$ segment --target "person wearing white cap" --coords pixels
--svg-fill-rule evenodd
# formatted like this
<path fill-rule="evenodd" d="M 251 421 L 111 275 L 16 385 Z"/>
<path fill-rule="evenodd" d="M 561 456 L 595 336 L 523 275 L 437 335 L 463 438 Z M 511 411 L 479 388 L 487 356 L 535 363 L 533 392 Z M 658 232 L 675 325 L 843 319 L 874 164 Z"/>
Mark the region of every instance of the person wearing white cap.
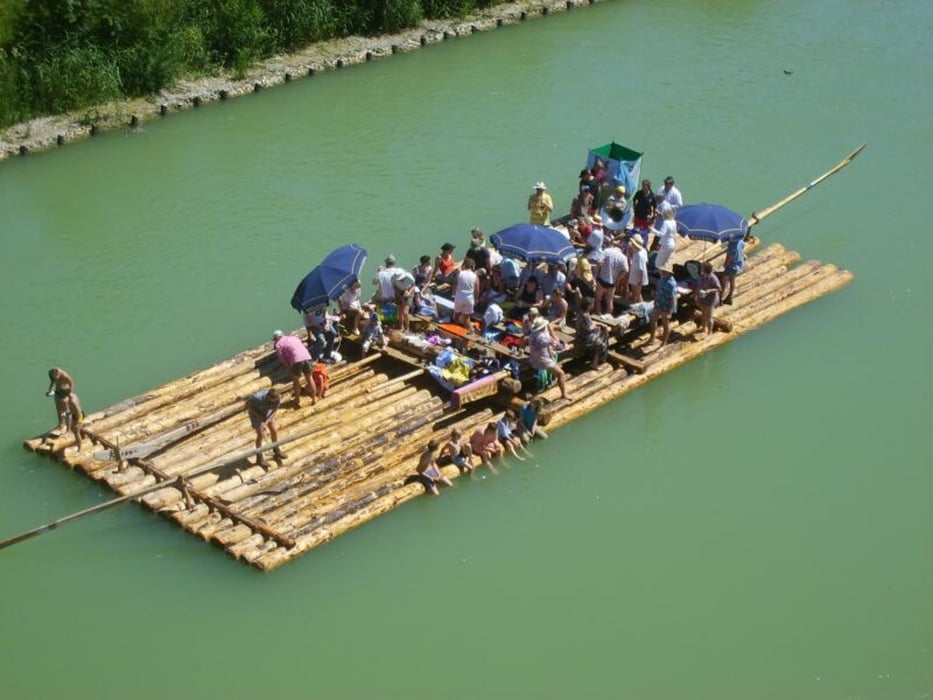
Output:
<path fill-rule="evenodd" d="M 401 331 L 404 333 L 410 332 L 410 309 L 415 287 L 415 281 L 413 275 L 405 270 L 400 268 L 396 268 L 393 274 L 392 281 L 395 294 L 395 301 L 398 311 L 398 317 Z"/>
<path fill-rule="evenodd" d="M 379 268 L 372 282 L 379 287 L 374 296 L 375 301 L 381 303 L 389 303 L 394 301 L 395 297 L 395 291 L 393 283 L 393 278 L 396 271 L 401 269 L 397 267 L 397 261 L 395 255 L 389 255 L 385 260 L 385 265 Z"/>
<path fill-rule="evenodd" d="M 546 185 L 542 182 L 537 182 L 534 186 L 534 191 L 528 200 L 527 208 L 530 213 L 530 223 L 534 224 L 547 226 L 550 225 L 550 217 L 554 207 L 552 199 L 548 193 Z"/>
<path fill-rule="evenodd" d="M 542 316 L 538 316 L 531 324 L 531 332 L 527 339 L 529 350 L 529 363 L 537 370 L 546 370 L 556 377 L 562 398 L 567 399 L 571 398 L 567 393 L 565 373 L 557 362 L 554 353 L 560 346 L 560 342 L 552 334 L 548 321 Z"/>
<path fill-rule="evenodd" d="M 303 311 L 304 324 L 308 335 L 308 348 L 314 361 L 334 362 L 334 347 L 337 336 L 335 325 L 340 319 L 339 315 L 330 313 L 326 305 L 311 306 Z"/>
<path fill-rule="evenodd" d="M 607 314 L 612 315 L 614 311 L 614 299 L 617 288 L 624 286 L 629 270 L 629 262 L 627 256 L 615 245 L 610 245 L 604 251 L 599 264 L 596 269 L 595 312 L 599 314 Z"/>
<path fill-rule="evenodd" d="M 316 402 L 317 394 L 315 386 L 312 380 L 312 358 L 305 344 L 298 338 L 292 335 L 284 335 L 281 330 L 276 330 L 273 334 L 273 345 L 279 361 L 290 371 L 293 387 L 293 401 L 296 408 L 300 406 L 301 389 L 300 384 L 300 376 L 304 376 L 306 383 L 306 393 L 312 397 L 312 405 Z"/>

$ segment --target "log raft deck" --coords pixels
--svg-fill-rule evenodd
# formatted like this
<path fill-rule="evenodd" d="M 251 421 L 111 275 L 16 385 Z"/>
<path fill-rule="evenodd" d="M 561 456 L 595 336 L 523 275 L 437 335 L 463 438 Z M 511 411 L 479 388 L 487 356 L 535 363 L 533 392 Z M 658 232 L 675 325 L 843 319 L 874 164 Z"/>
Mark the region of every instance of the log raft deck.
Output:
<path fill-rule="evenodd" d="M 196 535 L 224 548 L 231 556 L 266 572 L 426 492 L 422 484 L 412 478 L 419 454 L 430 438 L 444 439 L 455 425 L 466 435 L 501 413 L 503 403 L 516 398 L 500 394 L 454 409 L 444 391 L 418 367 L 424 361 L 395 340 L 386 352 L 331 367 L 331 391 L 313 407 L 306 397 L 300 409 L 291 407 L 289 373 L 277 363 L 270 342 L 86 417 L 84 433 L 95 444 L 76 453 L 71 436 L 42 436 L 25 441 L 25 447 L 103 482 L 122 497 L 140 493 L 138 501 Z M 573 358 L 564 365 L 573 402 L 553 401 L 550 431 L 632 390 L 646 382 L 801 305 L 846 285 L 853 274 L 816 261 L 800 263 L 800 255 L 773 243 L 749 255 L 732 306 L 720 306 L 715 313 L 730 328 L 696 341 L 692 336 L 697 325 L 691 313 L 673 321 L 670 344 L 659 350 L 642 355 L 638 348 L 647 336 L 647 328 L 632 329 L 610 354 L 610 362 L 595 370 Z M 247 395 L 274 385 L 286 395 L 277 416 L 280 440 L 295 438 L 283 446 L 288 458 L 264 468 L 245 458 L 231 460 L 231 455 L 248 454 L 255 438 L 242 406 Z M 699 242 L 686 242 L 676 253 L 675 262 L 714 256 L 720 248 Z M 100 459 L 102 449 L 121 450 L 121 458 Z M 449 464 L 442 469 L 451 479 L 460 476 L 457 468 Z M 556 386 L 544 391 L 545 398 L 558 399 Z"/>

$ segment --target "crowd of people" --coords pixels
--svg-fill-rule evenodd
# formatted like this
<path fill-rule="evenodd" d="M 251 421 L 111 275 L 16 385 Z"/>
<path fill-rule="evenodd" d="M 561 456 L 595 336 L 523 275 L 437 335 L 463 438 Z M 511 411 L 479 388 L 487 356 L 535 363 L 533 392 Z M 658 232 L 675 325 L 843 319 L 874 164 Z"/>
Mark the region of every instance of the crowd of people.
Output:
<path fill-rule="evenodd" d="M 292 377 L 292 403 L 297 409 L 306 395 L 313 404 L 326 396 L 329 384 L 328 366 L 342 359 L 338 349 L 342 334 L 356 338 L 363 355 L 387 345 L 386 323 L 406 334 L 411 332 L 413 314 L 449 320 L 467 329 L 485 331 L 505 323 L 521 328 L 519 347 L 527 352 L 528 365 L 557 384 L 562 398 L 572 400 L 558 355 L 572 346 L 594 369 L 608 358 L 610 325 L 604 321 L 619 310 L 641 306 L 647 313 L 649 345 L 668 343 L 681 292 L 671 261 L 678 244 L 675 216 L 684 199 L 671 176 L 656 193 L 646 178 L 632 195 L 608 174 L 606 164 L 597 159 L 592 167 L 582 170 L 569 215 L 553 222 L 554 204 L 545 182 L 536 182 L 527 203 L 529 223 L 558 229 L 578 251 L 568 262 L 523 263 L 502 254 L 488 243 L 484 231 L 472 228 L 466 253 L 459 258 L 455 243 L 445 242 L 436 255 L 423 254 L 412 268 L 400 266 L 395 255 L 387 255 L 372 280 L 375 290 L 367 300 L 357 279 L 336 300 L 335 308 L 322 304 L 302 311 L 306 340 L 276 330 L 271 340 L 278 359 Z M 454 429 L 445 441 L 431 440 L 420 457 L 416 471 L 428 490 L 437 494 L 437 484 L 449 482 L 437 466 L 446 460 L 467 472 L 479 465 L 493 466 L 493 460 L 506 454 L 521 460 L 531 439 L 547 437 L 541 426 L 544 400 L 534 396 L 519 412 L 510 411 L 467 437 Z M 737 276 L 744 268 L 744 241 L 730 242 L 722 270 L 716 271 L 708 261 L 701 264 L 689 290 L 700 313 L 699 333 L 712 334 L 715 307 L 732 303 Z M 244 403 L 255 438 L 258 464 L 266 464 L 262 448 L 266 433 L 272 441 L 274 458 L 281 461 L 287 457 L 277 444 L 275 416 L 283 401 L 280 392 L 273 388 L 254 393 Z M 49 370 L 49 395 L 55 397 L 59 431 L 70 430 L 80 450 L 83 415 L 71 376 L 58 367 Z"/>

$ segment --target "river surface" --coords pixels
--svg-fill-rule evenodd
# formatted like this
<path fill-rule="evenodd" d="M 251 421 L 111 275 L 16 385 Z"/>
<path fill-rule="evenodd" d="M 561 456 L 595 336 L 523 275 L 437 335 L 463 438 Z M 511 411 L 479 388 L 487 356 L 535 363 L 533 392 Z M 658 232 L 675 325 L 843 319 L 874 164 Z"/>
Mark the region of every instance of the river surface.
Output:
<path fill-rule="evenodd" d="M 0 552 L 0 695 L 4 698 L 906 698 L 933 698 L 933 336 L 927 291 L 933 242 L 926 205 L 933 189 L 933 3 L 923 0 L 858 1 L 670 0 L 652 3 L 614 1 L 304 80 L 58 150 L 0 165 L 0 283 L 4 340 L 0 354 L 0 538 L 106 500 L 111 492 L 21 449 L 21 440 L 51 427 L 55 411 L 44 394 L 48 366 L 71 370 L 86 410 L 100 409 L 267 340 L 272 329 L 300 325 L 287 302 L 299 278 L 334 246 L 355 240 L 370 249 L 369 272 L 390 252 L 409 265 L 450 238 L 463 252 L 472 225 L 491 232 L 522 219 L 532 183 L 544 179 L 565 210 L 588 148 L 614 140 L 646 153 L 643 174 L 657 183 L 672 173 L 688 201 L 714 201 L 746 213 L 770 205 L 826 170 L 863 142 L 870 144 L 855 163 L 760 225 L 759 236 L 855 272 L 854 283 L 704 356 L 566 427 L 495 477 L 462 479 L 438 498 L 421 498 L 266 576 L 136 506 L 122 506 Z"/>

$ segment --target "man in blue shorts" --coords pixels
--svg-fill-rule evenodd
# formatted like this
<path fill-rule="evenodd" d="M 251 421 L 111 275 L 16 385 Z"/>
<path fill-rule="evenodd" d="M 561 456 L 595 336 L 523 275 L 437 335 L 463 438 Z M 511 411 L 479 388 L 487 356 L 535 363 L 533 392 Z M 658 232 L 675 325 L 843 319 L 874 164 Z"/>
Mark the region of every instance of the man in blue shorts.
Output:
<path fill-rule="evenodd" d="M 670 333 L 670 320 L 677 308 L 677 285 L 672 273 L 670 262 L 658 268 L 660 278 L 655 291 L 654 304 L 650 318 L 649 334 L 649 342 L 654 342 L 659 318 L 662 324 L 662 333 L 658 338 L 661 342 L 661 347 L 667 343 Z"/>
<path fill-rule="evenodd" d="M 251 425 L 256 433 L 255 447 L 258 451 L 262 447 L 264 430 L 268 430 L 272 443 L 278 442 L 278 436 L 275 421 L 275 414 L 281 404 L 281 396 L 274 387 L 267 390 L 260 390 L 249 397 L 245 402 Z M 282 460 L 286 458 L 286 454 L 277 445 L 274 449 L 274 454 L 277 459 Z M 257 458 L 257 465 L 266 466 L 266 461 L 261 451 Z"/>

